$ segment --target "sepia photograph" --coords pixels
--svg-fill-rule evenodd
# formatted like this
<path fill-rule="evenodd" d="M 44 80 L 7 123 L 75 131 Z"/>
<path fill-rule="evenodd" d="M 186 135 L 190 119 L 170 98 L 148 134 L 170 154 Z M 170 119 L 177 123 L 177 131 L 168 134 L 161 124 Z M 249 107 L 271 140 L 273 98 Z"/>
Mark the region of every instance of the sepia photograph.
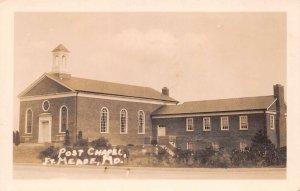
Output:
<path fill-rule="evenodd" d="M 119 178 L 205 178 L 249 178 L 260 179 L 285 178 L 286 156 L 286 107 L 284 88 L 286 84 L 286 13 L 146 13 L 15 13 L 15 75 L 16 112 L 14 138 L 14 178 L 51 178 L 52 176 L 66 178 L 111 178 L 115 176 Z M 194 169 L 188 173 L 189 168 Z"/>
<path fill-rule="evenodd" d="M 183 185 L 190 181 L 200 189 L 210 181 L 224 182 L 224 190 L 244 188 L 248 181 L 261 182 L 261 188 L 268 190 L 279 185 L 278 189 L 290 185 L 292 175 L 297 180 L 300 176 L 292 171 L 295 157 L 290 153 L 299 142 L 291 143 L 296 137 L 297 126 L 292 120 L 298 107 L 298 102 L 291 98 L 298 87 L 293 73 L 288 74 L 292 70 L 290 44 L 290 15 L 283 11 L 206 11 L 202 9 L 196 11 L 148 10 L 138 11 L 114 10 L 80 11 L 64 10 L 35 11 L 25 10 L 10 13 L 11 36 L 13 40 L 6 43 L 11 51 L 10 76 L 2 79 L 10 79 L 10 101 L 5 102 L 1 94 L 1 114 L 9 104 L 9 118 L 1 119 L 1 147 L 12 154 L 5 159 L 10 183 L 3 190 L 24 184 L 30 187 L 34 183 L 48 183 L 58 180 L 65 188 L 70 180 L 81 186 L 71 190 L 84 190 L 80 181 L 90 181 L 95 185 L 108 180 L 112 185 L 119 181 L 123 182 L 125 190 L 151 181 L 155 188 L 160 187 L 176 191 L 176 184 Z M 240 182 L 236 187 L 226 187 L 226 182 Z M 8 121 L 11 126 L 3 128 Z M 160 184 L 161 180 L 168 181 Z"/>

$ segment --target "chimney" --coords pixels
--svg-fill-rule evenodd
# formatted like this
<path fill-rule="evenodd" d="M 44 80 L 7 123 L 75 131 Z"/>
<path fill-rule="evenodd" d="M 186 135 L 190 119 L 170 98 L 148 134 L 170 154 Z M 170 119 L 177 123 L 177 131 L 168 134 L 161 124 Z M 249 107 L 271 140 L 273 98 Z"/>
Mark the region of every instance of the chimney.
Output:
<path fill-rule="evenodd" d="M 281 147 L 286 146 L 286 107 L 284 99 L 284 86 L 280 85 L 281 84 L 277 84 L 273 86 L 274 93 L 274 97 L 277 98 L 276 105 L 276 113 L 277 111 L 276 118 L 276 131 L 278 132 L 277 135 L 277 147 Z"/>
<path fill-rule="evenodd" d="M 274 90 L 274 97 L 277 98 L 277 102 L 276 104 L 277 110 L 278 112 L 282 112 L 282 107 L 284 107 L 284 87 L 282 85 L 278 84 L 277 84 L 273 86 Z"/>
<path fill-rule="evenodd" d="M 169 96 L 169 89 L 167 87 L 163 87 L 162 90 L 162 94 L 168 96 Z"/>

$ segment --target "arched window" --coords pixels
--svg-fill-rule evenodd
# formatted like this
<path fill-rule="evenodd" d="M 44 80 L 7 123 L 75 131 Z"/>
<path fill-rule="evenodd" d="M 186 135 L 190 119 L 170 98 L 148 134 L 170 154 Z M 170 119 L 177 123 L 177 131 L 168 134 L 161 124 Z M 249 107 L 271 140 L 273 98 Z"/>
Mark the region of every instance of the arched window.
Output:
<path fill-rule="evenodd" d="M 62 106 L 60 109 L 59 127 L 59 132 L 61 133 L 65 133 L 68 128 L 68 108 L 66 106 Z"/>
<path fill-rule="evenodd" d="M 100 117 L 100 133 L 108 133 L 109 131 L 109 112 L 107 108 L 105 107 L 104 106 L 101 110 Z"/>
<path fill-rule="evenodd" d="M 66 56 L 62 56 L 62 67 L 65 68 L 66 66 Z"/>
<path fill-rule="evenodd" d="M 27 109 L 26 111 L 25 118 L 25 134 L 32 134 L 33 120 L 33 113 L 31 109 Z"/>
<path fill-rule="evenodd" d="M 138 134 L 144 134 L 145 132 L 145 116 L 144 111 L 140 110 L 139 112 L 138 110 Z"/>
<path fill-rule="evenodd" d="M 126 134 L 127 132 L 127 113 L 126 109 L 122 109 L 120 112 L 120 133 L 122 134 Z"/>
<path fill-rule="evenodd" d="M 57 56 L 55 56 L 55 66 L 58 66 L 59 64 L 59 57 Z"/>

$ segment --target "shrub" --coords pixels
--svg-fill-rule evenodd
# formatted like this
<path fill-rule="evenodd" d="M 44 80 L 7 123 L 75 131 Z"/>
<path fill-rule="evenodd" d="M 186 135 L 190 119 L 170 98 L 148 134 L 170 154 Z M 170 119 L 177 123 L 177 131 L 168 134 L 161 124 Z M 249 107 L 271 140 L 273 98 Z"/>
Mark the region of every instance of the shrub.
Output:
<path fill-rule="evenodd" d="M 158 140 L 151 140 L 151 145 L 156 146 L 158 144 L 157 141 Z"/>
<path fill-rule="evenodd" d="M 69 132 L 67 129 L 65 133 L 64 146 L 70 146 L 70 137 Z"/>
<path fill-rule="evenodd" d="M 82 147 L 87 147 L 88 145 L 88 140 L 87 139 L 83 139 L 82 131 L 79 131 L 77 136 L 77 140 L 75 146 Z"/>
<path fill-rule="evenodd" d="M 252 139 L 252 143 L 250 149 L 250 160 L 254 161 L 257 166 L 267 166 L 274 165 L 278 164 L 278 155 L 275 148 L 274 144 L 272 144 L 271 140 L 268 139 L 267 133 L 265 129 L 260 129 Z"/>
<path fill-rule="evenodd" d="M 92 141 L 90 144 L 92 147 L 97 148 L 106 148 L 111 147 L 111 146 L 108 141 L 108 140 L 103 137 L 101 137 L 97 139 Z"/>
<path fill-rule="evenodd" d="M 159 149 L 157 155 L 156 156 L 158 161 L 160 162 L 167 159 L 167 157 L 168 153 L 166 149 Z"/>
<path fill-rule="evenodd" d="M 237 150 L 233 150 L 231 158 L 232 164 L 235 166 L 272 166 L 281 164 L 281 160 L 284 161 L 284 153 L 282 159 L 281 156 L 279 149 L 276 149 L 274 145 L 268 137 L 267 134 L 266 130 L 260 128 L 252 139 L 252 143 L 250 148 L 246 148 L 246 150 L 244 151 Z"/>
<path fill-rule="evenodd" d="M 287 149 L 286 147 L 282 147 L 277 150 L 278 154 L 278 165 L 281 165 L 286 166 L 287 154 Z"/>
<path fill-rule="evenodd" d="M 233 166 L 237 166 L 238 167 L 240 166 L 245 167 L 256 166 L 256 165 L 252 159 L 251 161 L 250 152 L 249 148 L 246 148 L 245 151 L 242 151 L 234 149 L 232 152 L 231 157 L 231 162 Z"/>
<path fill-rule="evenodd" d="M 78 141 L 79 140 L 83 139 L 82 131 L 79 131 L 78 134 L 77 139 L 78 137 Z"/>
<path fill-rule="evenodd" d="M 176 148 L 174 151 L 174 155 L 175 153 L 174 157 L 177 164 L 183 163 L 185 164 L 187 163 L 189 158 L 192 156 L 193 152 L 190 150 L 181 150 L 180 148 Z"/>
<path fill-rule="evenodd" d="M 15 142 L 14 142 L 17 147 L 20 143 L 20 138 L 19 131 L 16 131 L 15 134 Z"/>
<path fill-rule="evenodd" d="M 53 146 L 51 146 L 43 150 L 39 153 L 39 159 L 42 159 L 42 161 L 45 157 L 54 158 L 56 159 L 58 156 L 58 149 Z"/>

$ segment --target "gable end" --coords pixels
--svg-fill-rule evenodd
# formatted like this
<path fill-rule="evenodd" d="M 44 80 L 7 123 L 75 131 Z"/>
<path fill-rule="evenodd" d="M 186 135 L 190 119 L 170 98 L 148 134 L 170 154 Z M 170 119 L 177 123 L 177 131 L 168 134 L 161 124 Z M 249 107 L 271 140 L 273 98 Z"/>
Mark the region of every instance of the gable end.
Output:
<path fill-rule="evenodd" d="M 73 90 L 67 87 L 60 84 L 54 80 L 50 78 L 46 75 L 43 75 L 43 76 L 33 83 L 18 96 L 21 97 L 34 96 L 41 95 L 45 95 L 61 93 L 72 92 Z"/>

